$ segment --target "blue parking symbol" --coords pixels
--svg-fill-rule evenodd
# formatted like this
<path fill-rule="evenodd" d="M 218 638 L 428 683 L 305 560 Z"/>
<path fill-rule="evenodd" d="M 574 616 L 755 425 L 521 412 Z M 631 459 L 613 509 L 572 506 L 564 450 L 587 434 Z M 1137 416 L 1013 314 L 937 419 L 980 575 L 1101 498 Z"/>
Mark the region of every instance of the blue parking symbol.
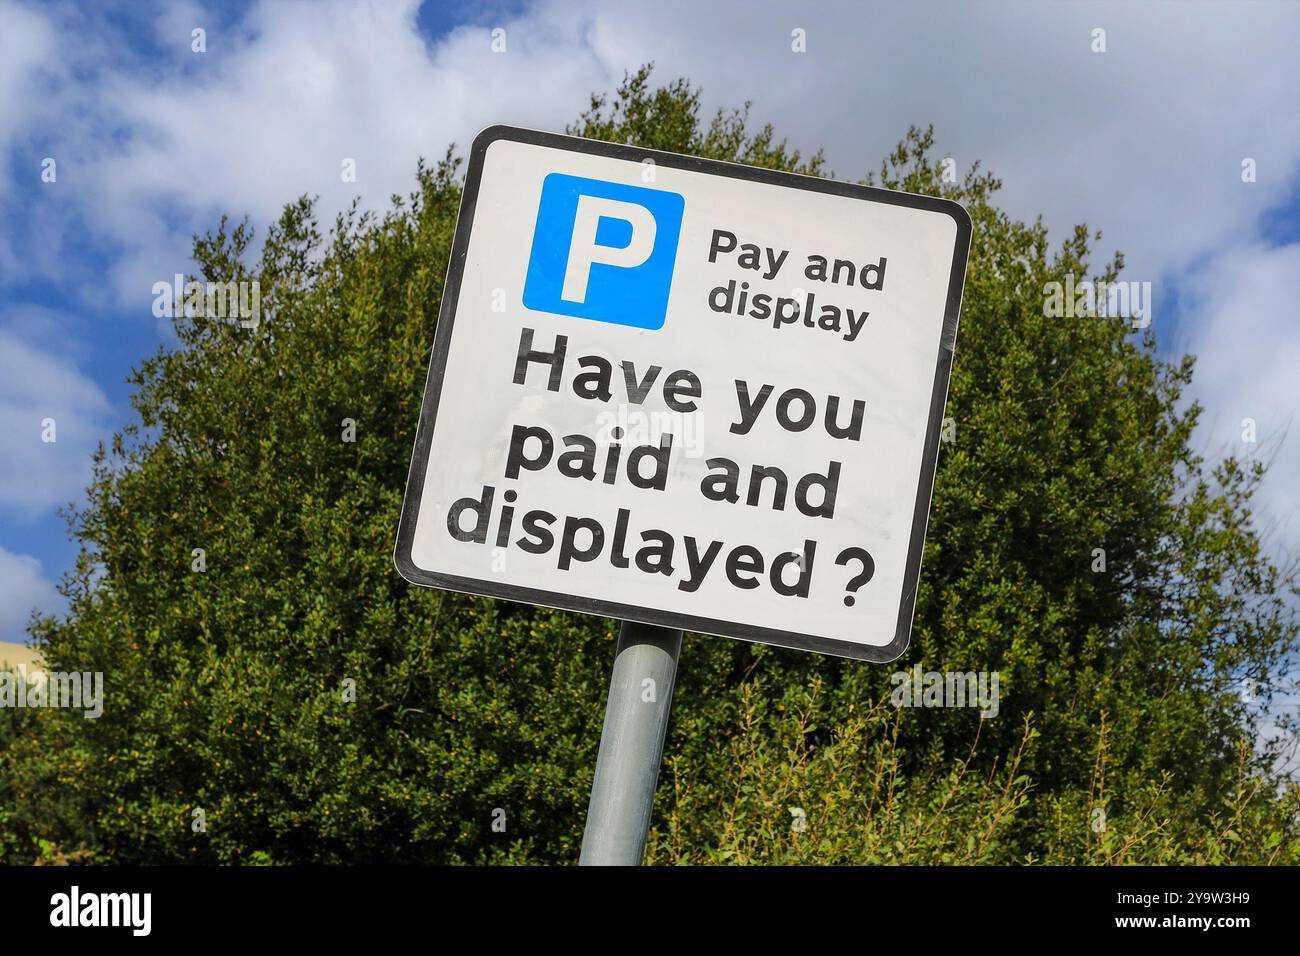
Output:
<path fill-rule="evenodd" d="M 526 309 L 648 329 L 660 329 L 664 324 L 674 268 L 684 206 L 683 196 L 673 192 L 554 173 L 544 177 L 523 296 Z"/>

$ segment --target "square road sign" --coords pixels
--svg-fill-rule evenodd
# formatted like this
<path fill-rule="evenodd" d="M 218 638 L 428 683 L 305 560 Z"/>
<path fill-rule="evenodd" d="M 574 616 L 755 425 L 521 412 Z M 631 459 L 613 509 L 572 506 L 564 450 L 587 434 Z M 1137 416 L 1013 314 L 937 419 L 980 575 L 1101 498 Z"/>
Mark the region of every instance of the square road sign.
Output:
<path fill-rule="evenodd" d="M 968 214 L 952 201 L 522 129 L 491 126 L 473 144 L 397 538 L 395 561 L 404 578 L 418 584 L 866 660 L 888 662 L 901 654 L 909 639 L 971 232 Z"/>

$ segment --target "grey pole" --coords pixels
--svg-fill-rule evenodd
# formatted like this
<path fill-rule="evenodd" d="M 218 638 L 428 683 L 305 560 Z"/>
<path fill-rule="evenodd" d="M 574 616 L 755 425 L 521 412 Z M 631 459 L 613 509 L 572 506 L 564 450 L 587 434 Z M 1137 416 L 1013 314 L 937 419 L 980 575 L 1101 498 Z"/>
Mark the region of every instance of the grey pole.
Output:
<path fill-rule="evenodd" d="M 580 865 L 641 865 L 647 838 L 683 632 L 679 630 L 624 621 L 619 636 L 580 857 Z"/>

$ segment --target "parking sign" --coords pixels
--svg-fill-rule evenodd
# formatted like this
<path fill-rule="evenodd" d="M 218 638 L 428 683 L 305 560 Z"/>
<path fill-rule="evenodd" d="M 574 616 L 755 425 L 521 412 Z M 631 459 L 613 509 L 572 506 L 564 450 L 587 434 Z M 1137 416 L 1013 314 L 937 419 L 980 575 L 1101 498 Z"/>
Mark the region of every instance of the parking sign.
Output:
<path fill-rule="evenodd" d="M 946 200 L 507 127 L 492 127 L 474 142 L 394 555 L 403 577 L 419 584 L 867 660 L 888 661 L 902 653 L 910 632 L 970 236 L 970 221 L 962 207 Z"/>

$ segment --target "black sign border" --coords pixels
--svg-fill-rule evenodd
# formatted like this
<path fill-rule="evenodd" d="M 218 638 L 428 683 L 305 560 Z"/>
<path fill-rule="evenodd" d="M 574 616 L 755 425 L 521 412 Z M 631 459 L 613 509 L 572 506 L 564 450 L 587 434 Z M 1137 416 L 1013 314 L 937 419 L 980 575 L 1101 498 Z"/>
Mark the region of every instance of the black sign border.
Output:
<path fill-rule="evenodd" d="M 961 205 L 950 200 L 534 130 L 494 124 L 477 135 L 472 145 L 407 483 L 394 555 L 395 566 L 404 579 L 414 584 L 679 629 L 870 662 L 887 663 L 900 657 L 909 643 L 939 446 L 972 229 L 971 217 Z M 426 473 L 472 225 L 476 209 L 484 158 L 489 145 L 503 140 L 637 162 L 652 160 L 656 165 L 940 213 L 954 218 L 957 232 L 922 459 L 897 626 L 893 640 L 887 645 L 865 645 L 817 636 L 506 584 L 427 571 L 416 566 L 411 557 L 414 530 Z"/>

